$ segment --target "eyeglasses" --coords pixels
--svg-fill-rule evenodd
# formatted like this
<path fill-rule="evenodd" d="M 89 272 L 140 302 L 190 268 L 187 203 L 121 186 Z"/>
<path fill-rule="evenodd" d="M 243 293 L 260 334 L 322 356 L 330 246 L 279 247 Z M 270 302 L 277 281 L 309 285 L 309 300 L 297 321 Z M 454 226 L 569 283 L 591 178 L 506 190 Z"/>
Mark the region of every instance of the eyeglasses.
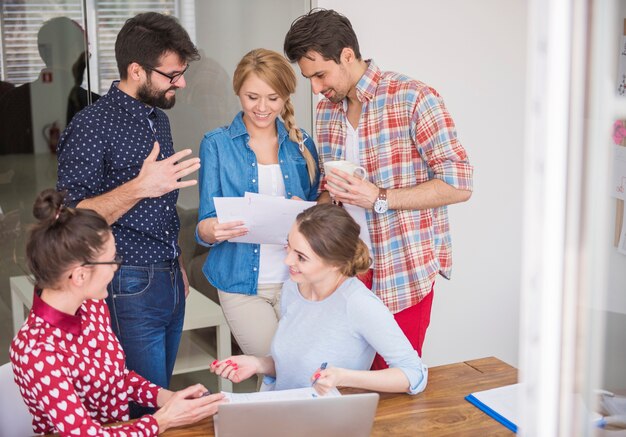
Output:
<path fill-rule="evenodd" d="M 99 261 L 89 262 L 85 262 L 80 266 L 101 265 L 115 265 L 119 268 L 122 265 L 123 261 L 121 257 L 120 256 L 116 256 L 113 261 Z"/>
<path fill-rule="evenodd" d="M 110 261 L 103 261 L 85 262 L 80 265 L 81 266 L 88 266 L 107 265 L 115 265 L 117 270 L 119 269 L 123 262 L 122 258 L 119 256 L 115 256 L 114 260 Z M 69 276 L 70 280 L 74 274 L 70 274 Z"/>
<path fill-rule="evenodd" d="M 147 66 L 143 67 L 148 70 L 153 71 L 165 77 L 166 77 L 170 80 L 170 84 L 175 84 L 185 73 L 188 70 L 189 66 L 188 64 L 182 72 L 171 75 L 158 70 L 158 69 Z"/>

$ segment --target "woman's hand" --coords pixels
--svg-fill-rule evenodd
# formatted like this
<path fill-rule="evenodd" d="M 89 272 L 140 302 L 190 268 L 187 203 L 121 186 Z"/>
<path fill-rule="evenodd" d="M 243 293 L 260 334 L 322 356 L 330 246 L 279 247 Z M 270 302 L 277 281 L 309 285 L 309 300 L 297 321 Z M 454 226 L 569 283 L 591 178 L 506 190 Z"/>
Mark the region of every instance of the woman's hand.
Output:
<path fill-rule="evenodd" d="M 174 392 L 164 388 L 162 388 L 158 391 L 157 398 L 157 407 L 160 408 L 174 395 Z"/>
<path fill-rule="evenodd" d="M 201 239 L 209 244 L 213 244 L 217 242 L 225 241 L 233 238 L 245 235 L 248 233 L 248 229 L 244 227 L 244 221 L 234 221 L 222 223 L 219 223 L 217 218 L 212 217 L 202 220 L 198 225 L 198 233 Z"/>
<path fill-rule="evenodd" d="M 323 396 L 324 395 L 334 388 L 343 385 L 341 381 L 344 373 L 344 369 L 335 367 L 328 367 L 324 370 L 318 369 L 310 378 L 316 392 Z"/>
<path fill-rule="evenodd" d="M 232 356 L 222 361 L 214 360 L 210 367 L 210 371 L 223 378 L 231 380 L 233 382 L 238 383 L 253 376 L 258 373 L 263 373 L 261 370 L 261 364 L 259 358 L 253 356 L 241 355 L 236 356 Z"/>
<path fill-rule="evenodd" d="M 180 426 L 190 424 L 215 414 L 220 404 L 226 402 L 222 393 L 209 395 L 205 395 L 208 391 L 202 384 L 197 384 L 173 393 L 167 390 L 161 390 L 157 398 L 157 402 L 165 400 L 161 408 L 155 412 L 154 416 L 158 424 L 160 433 L 172 427 Z"/>

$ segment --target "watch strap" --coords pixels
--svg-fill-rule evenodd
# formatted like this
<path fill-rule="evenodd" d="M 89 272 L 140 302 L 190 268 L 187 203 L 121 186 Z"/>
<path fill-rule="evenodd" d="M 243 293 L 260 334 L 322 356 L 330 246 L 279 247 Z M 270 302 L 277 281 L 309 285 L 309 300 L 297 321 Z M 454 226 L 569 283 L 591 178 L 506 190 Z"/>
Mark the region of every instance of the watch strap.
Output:
<path fill-rule="evenodd" d="M 381 200 L 386 201 L 387 199 L 387 189 L 385 188 L 379 188 L 379 192 L 378 195 L 377 200 Z"/>

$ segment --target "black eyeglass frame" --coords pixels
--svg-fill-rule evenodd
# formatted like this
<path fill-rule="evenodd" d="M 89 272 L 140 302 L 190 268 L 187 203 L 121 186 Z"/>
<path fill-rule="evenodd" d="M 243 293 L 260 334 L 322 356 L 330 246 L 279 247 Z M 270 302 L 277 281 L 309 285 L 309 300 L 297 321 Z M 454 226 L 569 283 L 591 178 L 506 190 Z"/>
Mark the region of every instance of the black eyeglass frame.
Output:
<path fill-rule="evenodd" d="M 103 261 L 85 262 L 80 265 L 81 267 L 84 266 L 88 266 L 107 265 L 117 265 L 116 270 L 119 270 L 123 262 L 122 257 L 120 256 L 115 256 L 114 260 L 110 261 Z M 71 279 L 73 275 L 71 273 L 69 276 L 70 280 Z"/>
<path fill-rule="evenodd" d="M 123 260 L 121 256 L 117 256 L 111 261 L 103 261 L 85 262 L 80 266 L 101 265 L 117 265 L 119 269 L 123 262 Z"/>
<path fill-rule="evenodd" d="M 182 72 L 174 74 L 174 75 L 167 74 L 155 68 L 148 66 L 144 66 L 145 69 L 155 72 L 163 76 L 168 78 L 170 80 L 170 84 L 174 84 L 179 81 L 179 80 L 186 72 L 189 69 L 190 65 L 188 64 Z"/>

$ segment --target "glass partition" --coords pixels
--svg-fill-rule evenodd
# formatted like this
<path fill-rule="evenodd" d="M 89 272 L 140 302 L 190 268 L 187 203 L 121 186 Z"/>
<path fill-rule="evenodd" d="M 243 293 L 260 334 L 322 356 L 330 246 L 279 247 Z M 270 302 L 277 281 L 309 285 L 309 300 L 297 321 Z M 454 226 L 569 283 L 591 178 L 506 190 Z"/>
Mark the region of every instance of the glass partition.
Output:
<path fill-rule="evenodd" d="M 8 348 L 13 335 L 9 277 L 25 274 L 26 264 L 24 259 L 25 239 L 29 224 L 33 221 L 32 206 L 36 193 L 47 187 L 54 187 L 56 182 L 56 148 L 62 131 L 73 114 L 87 104 L 87 91 L 84 86 L 87 49 L 84 28 L 82 0 L 49 1 L 43 0 L 6 0 L 0 3 L 1 70 L 0 107 L 0 320 L 0 363 L 8 362 Z"/>
<path fill-rule="evenodd" d="M 524 395 L 520 400 L 523 412 L 521 434 L 535 436 L 575 436 L 614 435 L 598 426 L 601 416 L 606 416 L 607 423 L 617 419 L 623 429 L 626 410 L 626 398 L 619 400 L 614 394 L 626 395 L 626 241 L 622 178 L 626 176 L 626 166 L 620 164 L 626 131 L 620 128 L 626 118 L 626 100 L 623 94 L 626 72 L 626 0 L 589 1 L 531 1 L 532 17 L 529 34 L 533 88 L 527 106 L 528 125 L 526 146 L 525 211 L 526 242 L 523 293 L 520 378 L 524 385 Z"/>
<path fill-rule="evenodd" d="M 176 149 L 191 148 L 197 154 L 202 136 L 208 131 L 230 122 L 239 110 L 239 103 L 232 89 L 232 74 L 239 59 L 252 48 L 263 47 L 282 52 L 283 38 L 293 19 L 311 9 L 311 0 L 219 1 L 215 0 L 4 0 L 0 5 L 0 121 L 0 321 L 0 364 L 8 362 L 8 347 L 13 336 L 9 277 L 25 274 L 24 247 L 28 225 L 33 222 L 31 209 L 36 194 L 43 189 L 55 186 L 57 174 L 56 149 L 60 134 L 74 114 L 106 92 L 118 75 L 114 52 L 116 35 L 126 19 L 140 12 L 154 11 L 177 16 L 200 50 L 203 59 L 192 64 L 186 75 L 187 87 L 178 91 L 176 107 L 168 111 Z M 198 190 L 194 187 L 180 191 L 178 206 L 182 224 L 180 242 L 195 287 L 209 289 L 200 270 L 206 253 L 197 250 L 193 234 L 197 218 Z M 309 84 L 297 73 L 300 83 L 294 101 L 298 125 L 311 132 L 311 96 Z"/>

